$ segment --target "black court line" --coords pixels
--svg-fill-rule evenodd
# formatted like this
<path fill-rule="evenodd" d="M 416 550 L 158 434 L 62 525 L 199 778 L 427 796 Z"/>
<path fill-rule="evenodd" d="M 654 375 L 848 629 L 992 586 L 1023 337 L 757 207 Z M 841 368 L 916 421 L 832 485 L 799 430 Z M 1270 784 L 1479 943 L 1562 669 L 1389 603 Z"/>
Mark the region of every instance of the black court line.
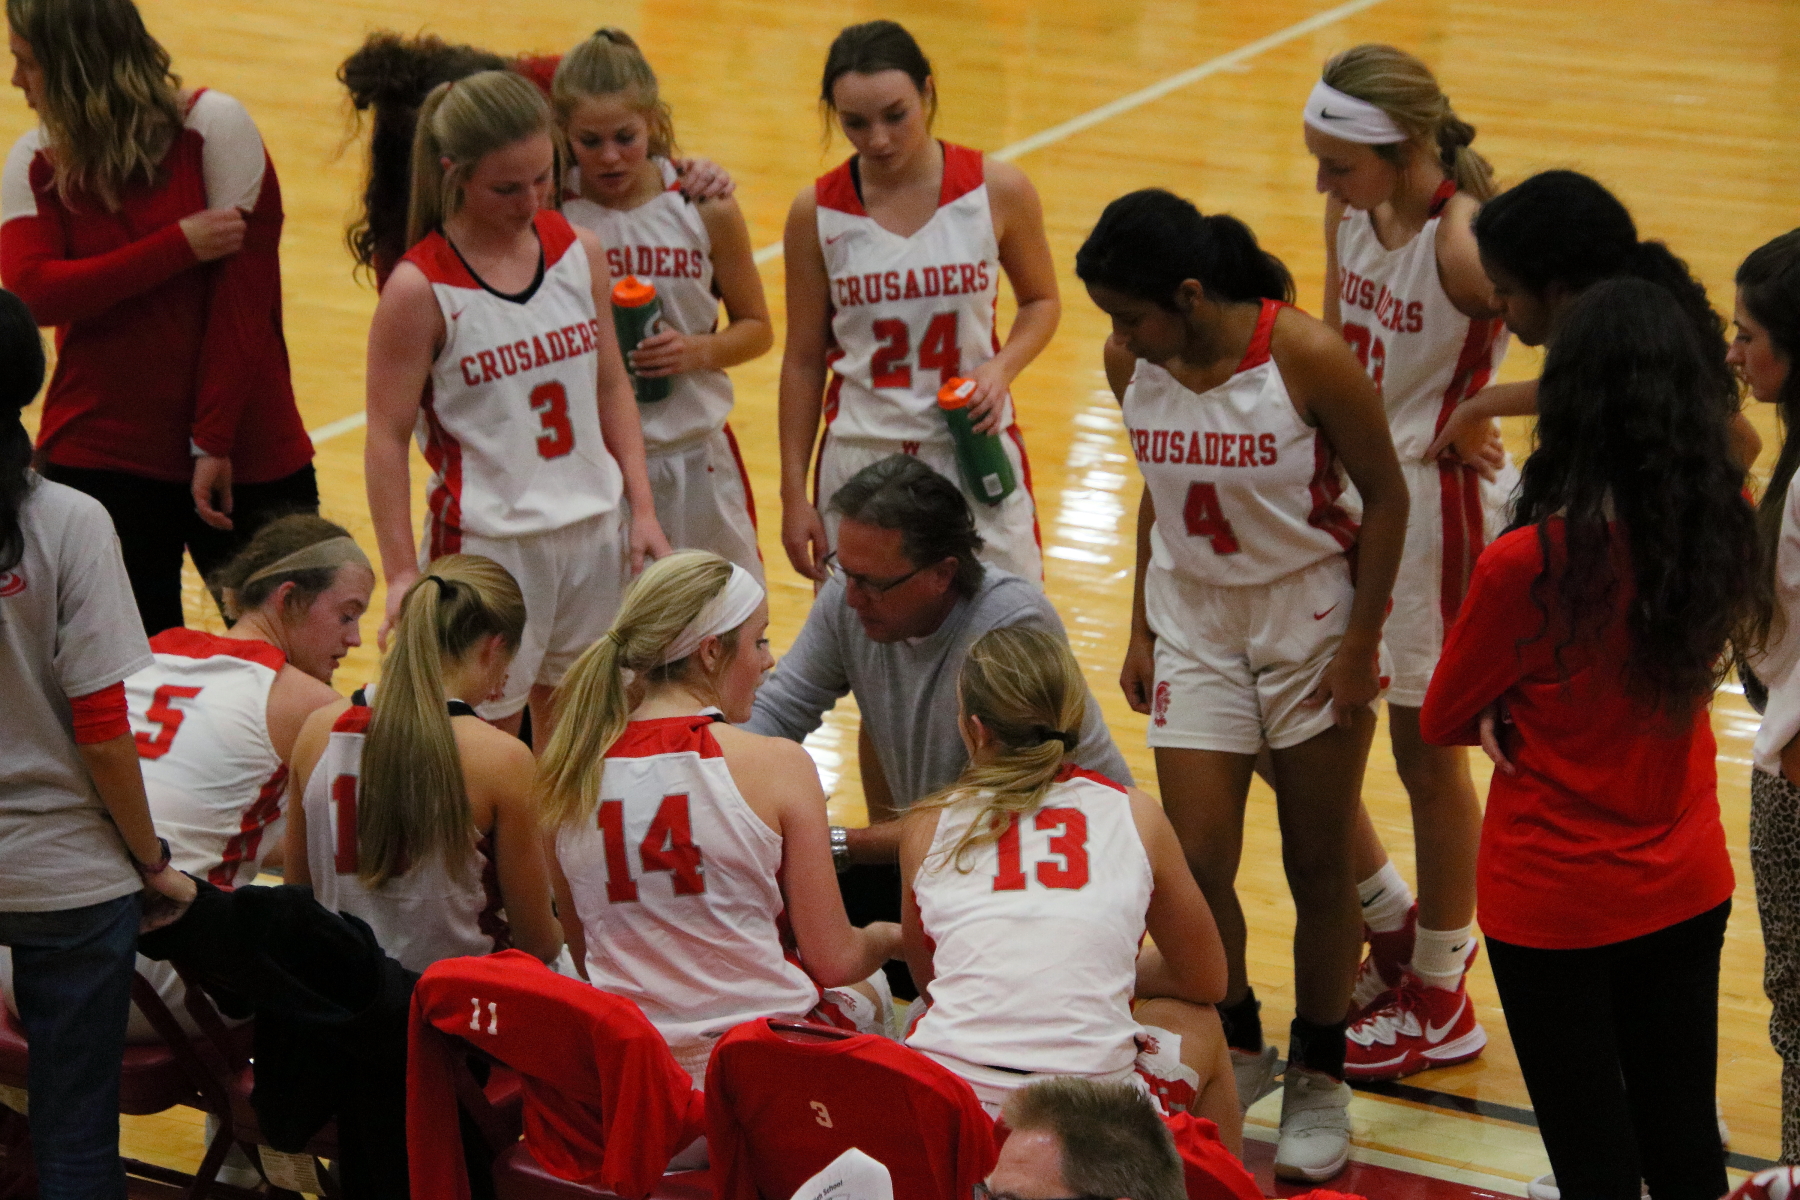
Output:
<path fill-rule="evenodd" d="M 1397 1082 L 1352 1082 L 1351 1086 L 1357 1091 L 1376 1096 L 1392 1098 L 1469 1115 L 1477 1115 L 1530 1128 L 1538 1127 L 1532 1110 Z M 1726 1161 L 1728 1167 L 1752 1173 L 1779 1165 L 1774 1161 L 1727 1150 Z"/>

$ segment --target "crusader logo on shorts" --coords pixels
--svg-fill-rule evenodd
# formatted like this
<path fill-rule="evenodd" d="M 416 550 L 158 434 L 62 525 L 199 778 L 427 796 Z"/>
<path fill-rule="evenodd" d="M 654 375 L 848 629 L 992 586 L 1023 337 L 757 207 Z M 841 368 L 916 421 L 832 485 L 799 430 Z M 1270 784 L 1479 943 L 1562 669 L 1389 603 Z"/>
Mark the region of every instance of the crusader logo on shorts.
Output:
<path fill-rule="evenodd" d="M 6 598 L 18 595 L 24 592 L 27 586 L 25 577 L 17 571 L 0 572 L 0 598 Z"/>
<path fill-rule="evenodd" d="M 1160 681 L 1155 685 L 1153 701 L 1153 723 L 1158 727 L 1166 726 L 1170 694 L 1170 687 L 1168 681 Z"/>

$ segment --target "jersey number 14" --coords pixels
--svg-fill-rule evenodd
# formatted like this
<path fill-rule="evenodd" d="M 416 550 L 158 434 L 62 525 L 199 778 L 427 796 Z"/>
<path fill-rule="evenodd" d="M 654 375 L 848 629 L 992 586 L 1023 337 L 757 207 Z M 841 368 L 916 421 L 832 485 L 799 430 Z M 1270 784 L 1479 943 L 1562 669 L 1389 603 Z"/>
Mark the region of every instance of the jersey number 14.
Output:
<path fill-rule="evenodd" d="M 670 873 L 674 895 L 697 895 L 707 891 L 701 851 L 692 840 L 689 799 L 685 793 L 664 796 L 639 846 L 640 873 L 666 871 Z M 639 902 L 638 884 L 631 873 L 624 833 L 624 801 L 603 799 L 596 819 L 602 838 L 607 875 L 606 896 L 611 903 Z"/>

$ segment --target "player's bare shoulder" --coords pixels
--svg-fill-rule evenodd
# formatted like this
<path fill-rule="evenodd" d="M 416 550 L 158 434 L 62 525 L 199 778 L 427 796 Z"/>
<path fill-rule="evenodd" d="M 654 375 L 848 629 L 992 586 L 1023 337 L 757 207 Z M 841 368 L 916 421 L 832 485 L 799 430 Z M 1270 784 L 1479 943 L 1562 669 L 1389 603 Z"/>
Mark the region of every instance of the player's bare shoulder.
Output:
<path fill-rule="evenodd" d="M 817 787 L 817 770 L 809 754 L 802 745 L 784 738 L 755 734 L 719 720 L 710 727 L 735 777 L 746 777 L 789 784 L 810 778 Z"/>

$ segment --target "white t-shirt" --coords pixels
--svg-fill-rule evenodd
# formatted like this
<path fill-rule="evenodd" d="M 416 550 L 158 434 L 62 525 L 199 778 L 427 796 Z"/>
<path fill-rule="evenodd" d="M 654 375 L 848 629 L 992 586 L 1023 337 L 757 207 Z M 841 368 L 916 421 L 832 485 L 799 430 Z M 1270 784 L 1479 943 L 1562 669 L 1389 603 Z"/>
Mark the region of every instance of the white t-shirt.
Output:
<path fill-rule="evenodd" d="M 1781 751 L 1800 731 L 1800 472 L 1789 484 L 1777 550 L 1775 569 L 1776 602 L 1786 620 L 1781 635 L 1750 661 L 1752 667 L 1769 692 L 1766 710 L 1754 744 L 1753 762 L 1756 769 L 1775 776 L 1781 776 Z"/>
<path fill-rule="evenodd" d="M 142 886 L 125 845 L 106 812 L 74 742 L 70 700 L 110 687 L 150 664 L 152 660 L 110 517 L 98 502 L 76 490 L 35 477 L 23 507 L 24 556 L 14 569 L 0 574 L 0 695 L 5 697 L 6 744 L 0 762 L 0 911 L 56 911 L 90 906 L 136 892 Z"/>

